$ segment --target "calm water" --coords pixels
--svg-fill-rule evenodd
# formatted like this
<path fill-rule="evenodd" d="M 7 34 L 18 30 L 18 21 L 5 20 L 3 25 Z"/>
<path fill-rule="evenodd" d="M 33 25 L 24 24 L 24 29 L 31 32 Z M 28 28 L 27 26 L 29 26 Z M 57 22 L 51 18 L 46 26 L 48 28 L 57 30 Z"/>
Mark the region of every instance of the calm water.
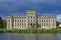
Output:
<path fill-rule="evenodd" d="M 0 40 L 61 40 L 61 34 L 0 34 Z"/>

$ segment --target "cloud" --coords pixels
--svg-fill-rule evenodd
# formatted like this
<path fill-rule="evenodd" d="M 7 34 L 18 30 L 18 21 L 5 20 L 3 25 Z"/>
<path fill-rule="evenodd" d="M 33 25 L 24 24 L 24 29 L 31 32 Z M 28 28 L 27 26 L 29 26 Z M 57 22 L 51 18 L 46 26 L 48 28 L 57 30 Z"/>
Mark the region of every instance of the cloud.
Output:
<path fill-rule="evenodd" d="M 57 21 L 61 22 L 61 14 L 58 14 L 57 17 Z"/>
<path fill-rule="evenodd" d="M 47 13 L 48 14 L 50 13 L 51 15 L 50 11 L 51 12 L 57 11 L 61 11 L 61 0 L 0 0 L 0 15 L 4 16 L 5 16 L 9 14 L 18 13 L 19 14 L 20 13 L 24 13 L 24 11 L 28 10 L 32 10 L 32 9 L 36 10 L 39 14 L 42 13 L 40 14 L 45 13 Z M 60 15 L 57 15 L 58 19 L 60 19 L 59 16 Z M 46 12 L 49 12 L 48 13 Z M 5 15 L 3 15 L 3 14 L 4 14 Z"/>

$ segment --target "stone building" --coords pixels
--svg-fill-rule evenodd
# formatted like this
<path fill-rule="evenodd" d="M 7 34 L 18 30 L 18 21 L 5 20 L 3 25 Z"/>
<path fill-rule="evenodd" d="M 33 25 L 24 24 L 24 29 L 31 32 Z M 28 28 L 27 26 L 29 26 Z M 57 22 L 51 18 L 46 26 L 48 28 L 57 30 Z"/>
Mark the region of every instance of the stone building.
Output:
<path fill-rule="evenodd" d="M 7 17 L 7 29 L 34 29 L 32 28 L 37 29 L 45 29 L 56 28 L 56 16 L 48 15 L 42 15 L 38 16 L 36 11 L 32 10 L 26 11 L 26 13 L 27 14 L 18 16 L 14 15 L 12 17 L 12 15 Z"/>

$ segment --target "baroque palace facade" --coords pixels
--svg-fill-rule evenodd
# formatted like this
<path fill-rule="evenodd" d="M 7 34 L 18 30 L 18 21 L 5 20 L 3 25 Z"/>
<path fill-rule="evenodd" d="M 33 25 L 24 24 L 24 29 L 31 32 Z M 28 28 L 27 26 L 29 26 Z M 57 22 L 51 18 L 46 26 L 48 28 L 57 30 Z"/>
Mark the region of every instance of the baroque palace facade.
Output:
<path fill-rule="evenodd" d="M 56 28 L 56 16 L 48 15 L 42 15 L 38 16 L 36 11 L 32 10 L 28 10 L 30 11 L 26 11 L 26 15 L 19 15 L 21 16 L 17 15 L 19 16 L 15 15 L 12 15 L 7 17 L 7 29 L 34 29 L 32 28 L 37 29 L 45 29 Z"/>

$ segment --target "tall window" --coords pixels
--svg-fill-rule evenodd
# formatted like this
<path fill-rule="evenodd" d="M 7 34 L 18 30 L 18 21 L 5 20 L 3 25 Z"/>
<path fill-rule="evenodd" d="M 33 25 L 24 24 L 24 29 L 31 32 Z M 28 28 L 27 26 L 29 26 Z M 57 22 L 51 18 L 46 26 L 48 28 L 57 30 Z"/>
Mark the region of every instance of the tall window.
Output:
<path fill-rule="evenodd" d="M 50 23 L 50 18 L 49 21 Z"/>
<path fill-rule="evenodd" d="M 42 21 L 43 23 L 43 20 Z"/>
<path fill-rule="evenodd" d="M 35 19 L 35 16 L 32 17 Z"/>
<path fill-rule="evenodd" d="M 31 21 L 32 23 L 32 20 Z"/>
<path fill-rule="evenodd" d="M 50 24 L 49 22 L 49 26 L 50 28 Z"/>
<path fill-rule="evenodd" d="M 32 16 L 28 16 L 29 19 L 32 19 Z"/>
<path fill-rule="evenodd" d="M 21 23 L 21 20 L 20 21 Z"/>
<path fill-rule="evenodd" d="M 35 20 L 32 21 L 35 22 Z"/>
<path fill-rule="evenodd" d="M 29 15 L 28 18 L 30 18 Z"/>
<path fill-rule="evenodd" d="M 30 22 L 30 20 L 27 21 Z"/>
<path fill-rule="evenodd" d="M 53 21 L 54 23 L 54 20 Z"/>
<path fill-rule="evenodd" d="M 18 21 L 19 23 L 19 20 Z"/>
<path fill-rule="evenodd" d="M 22 21 L 23 23 L 23 20 Z"/>
<path fill-rule="evenodd" d="M 32 20 L 32 15 L 31 18 Z"/>
<path fill-rule="evenodd" d="M 10 23 L 10 20 L 9 21 Z"/>
<path fill-rule="evenodd" d="M 15 21 L 16 23 L 16 20 Z"/>

